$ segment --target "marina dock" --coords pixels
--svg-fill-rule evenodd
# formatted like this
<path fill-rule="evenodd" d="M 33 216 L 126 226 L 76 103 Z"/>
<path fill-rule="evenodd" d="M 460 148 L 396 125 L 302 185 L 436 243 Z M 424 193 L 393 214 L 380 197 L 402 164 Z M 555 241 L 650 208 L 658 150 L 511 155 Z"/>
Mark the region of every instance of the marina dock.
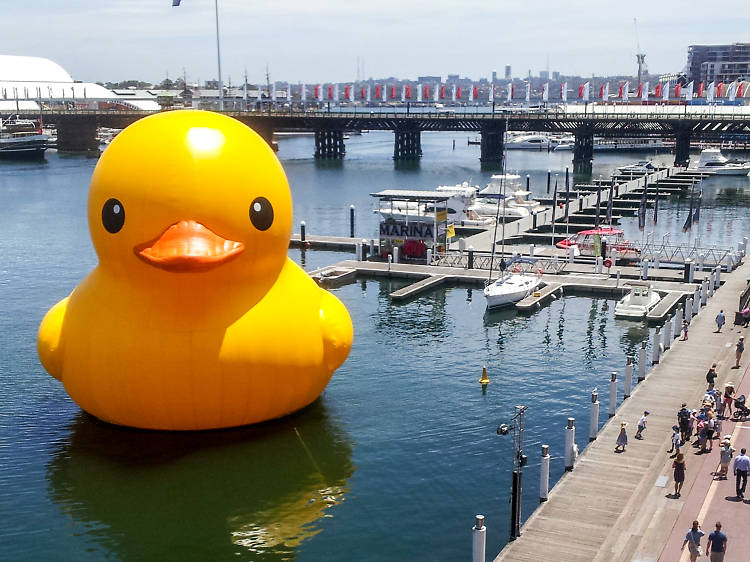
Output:
<path fill-rule="evenodd" d="M 698 463 L 689 444 L 685 446 L 688 470 L 682 498 L 668 497 L 672 483 L 672 459 L 664 452 L 669 451 L 671 428 L 676 422 L 676 414 L 683 402 L 694 408 L 700 401 L 706 389 L 705 373 L 712 362 L 718 363 L 718 388 L 731 379 L 737 388 L 747 370 L 747 359 L 743 360 L 741 370 L 729 370 L 734 363 L 734 343 L 743 329 L 727 325 L 723 334 L 715 333 L 714 317 L 721 310 L 735 310 L 737 297 L 747 286 L 750 264 L 746 263 L 725 278 L 725 283 L 691 321 L 689 341 L 674 340 L 671 347 L 617 410 L 577 459 L 571 472 L 566 472 L 552 489 L 546 502 L 538 506 L 522 527 L 522 535 L 506 546 L 496 558 L 496 562 L 553 560 L 562 562 L 597 561 L 636 561 L 678 560 L 679 545 L 690 521 L 699 517 L 698 510 L 708 489 L 704 482 L 712 480 L 713 461 Z M 626 422 L 630 441 L 625 453 L 619 454 L 613 452 L 621 422 Z M 648 425 L 642 441 L 632 439 L 636 423 L 644 411 L 649 409 Z M 739 425 L 725 420 L 722 434 L 731 433 Z M 725 510 L 742 510 L 747 507 L 741 503 L 725 505 Z M 670 556 L 664 553 L 674 529 L 675 538 Z M 588 419 L 576 421 L 578 431 L 588 430 Z M 688 500 L 694 486 L 699 496 L 697 506 Z M 712 528 L 714 520 L 702 519 L 704 530 Z M 561 455 L 561 451 L 550 451 L 553 456 Z M 684 527 L 674 528 L 678 520 Z"/>

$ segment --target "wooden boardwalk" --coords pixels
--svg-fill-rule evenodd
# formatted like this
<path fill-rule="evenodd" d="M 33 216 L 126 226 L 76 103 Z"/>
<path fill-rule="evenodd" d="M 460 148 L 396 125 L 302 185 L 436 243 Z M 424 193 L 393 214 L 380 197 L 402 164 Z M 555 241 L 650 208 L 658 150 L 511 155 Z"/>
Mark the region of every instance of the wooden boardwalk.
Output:
<path fill-rule="evenodd" d="M 524 524 L 521 537 L 505 547 L 495 560 L 501 562 L 552 560 L 561 562 L 600 561 L 657 561 L 668 539 L 683 505 L 683 499 L 666 499 L 672 480 L 671 460 L 667 454 L 672 427 L 676 422 L 676 413 L 683 402 L 695 408 L 705 391 L 705 373 L 713 361 L 719 364 L 719 384 L 732 379 L 736 384 L 739 371 L 728 370 L 734 362 L 733 344 L 739 334 L 727 325 L 723 334 L 716 334 L 714 319 L 719 310 L 733 311 L 736 306 L 737 296 L 746 286 L 750 266 L 746 263 L 722 279 L 726 282 L 692 321 L 689 341 L 677 340 L 618 409 L 615 416 L 601 428 L 596 440 L 588 445 L 578 458 L 573 471 L 565 474 L 552 489 L 547 502 L 539 506 Z M 625 453 L 615 455 L 613 451 L 621 420 L 627 422 L 630 442 Z M 648 427 L 641 442 L 633 439 L 636 422 L 644 410 L 649 410 Z M 688 476 L 683 492 L 686 497 L 697 476 L 691 472 L 692 451 L 688 446 Z M 588 419 L 577 421 L 578 431 L 588 432 Z M 562 455 L 561 451 L 552 451 L 553 456 Z"/>

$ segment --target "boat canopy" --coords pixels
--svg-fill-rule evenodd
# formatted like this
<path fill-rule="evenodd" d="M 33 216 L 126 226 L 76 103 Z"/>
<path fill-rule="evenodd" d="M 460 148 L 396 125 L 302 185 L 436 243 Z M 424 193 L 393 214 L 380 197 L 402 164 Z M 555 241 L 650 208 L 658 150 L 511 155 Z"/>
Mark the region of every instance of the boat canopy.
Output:
<path fill-rule="evenodd" d="M 414 190 L 406 190 L 391 189 L 369 194 L 383 201 L 406 201 L 429 202 L 447 202 L 451 197 L 451 195 L 440 191 Z"/>

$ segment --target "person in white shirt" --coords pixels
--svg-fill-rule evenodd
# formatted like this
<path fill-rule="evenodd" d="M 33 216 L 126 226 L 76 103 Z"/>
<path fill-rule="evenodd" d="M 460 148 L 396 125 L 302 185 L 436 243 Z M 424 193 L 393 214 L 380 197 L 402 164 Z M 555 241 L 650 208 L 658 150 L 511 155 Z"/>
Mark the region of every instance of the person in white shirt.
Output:
<path fill-rule="evenodd" d="M 638 424 L 638 428 L 636 433 L 634 437 L 636 439 L 642 439 L 642 433 L 646 426 L 646 419 L 650 412 L 645 410 L 643 416 L 639 419 Z"/>

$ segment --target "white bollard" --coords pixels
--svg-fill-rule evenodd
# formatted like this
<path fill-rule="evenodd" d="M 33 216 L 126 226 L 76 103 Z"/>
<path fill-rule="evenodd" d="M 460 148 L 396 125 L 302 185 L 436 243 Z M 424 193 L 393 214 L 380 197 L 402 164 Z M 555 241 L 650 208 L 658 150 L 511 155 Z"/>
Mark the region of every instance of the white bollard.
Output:
<path fill-rule="evenodd" d="M 654 259 L 654 274 L 656 274 L 656 272 L 660 267 L 660 261 L 661 255 L 660 253 L 656 255 Z"/>
<path fill-rule="evenodd" d="M 673 316 L 667 316 L 663 329 L 663 348 L 665 351 L 670 349 L 673 336 L 673 329 L 672 324 Z"/>
<path fill-rule="evenodd" d="M 603 270 L 603 257 L 601 256 L 597 256 L 596 261 L 596 267 L 595 271 L 597 274 L 601 274 Z"/>
<path fill-rule="evenodd" d="M 698 270 L 703 272 L 705 260 L 705 254 L 701 253 L 698 258 Z"/>
<path fill-rule="evenodd" d="M 570 246 L 569 249 L 569 254 L 568 259 L 569 263 L 574 263 L 575 253 L 575 248 L 574 246 Z"/>
<path fill-rule="evenodd" d="M 715 289 L 716 289 L 720 288 L 721 282 L 721 265 L 717 265 L 715 269 L 716 273 L 715 280 Z"/>
<path fill-rule="evenodd" d="M 620 283 L 621 271 L 621 269 L 617 269 L 616 272 L 616 287 L 619 287 Z"/>
<path fill-rule="evenodd" d="M 645 258 L 642 262 L 642 279 L 647 281 L 648 277 L 649 261 Z"/>
<path fill-rule="evenodd" d="M 549 485 L 550 459 L 551 459 L 549 452 L 549 445 L 541 445 L 541 458 L 540 481 L 540 503 L 547 501 L 548 497 Z"/>
<path fill-rule="evenodd" d="M 733 271 L 734 267 L 733 260 L 733 255 L 730 251 L 727 255 L 727 272 L 729 272 Z"/>
<path fill-rule="evenodd" d="M 432 251 L 431 249 L 427 249 L 426 254 L 426 265 L 428 265 L 428 266 L 432 264 Z"/>
<path fill-rule="evenodd" d="M 674 334 L 673 338 L 679 338 L 681 333 L 684 318 L 683 307 L 679 306 L 675 311 L 674 328 Z"/>
<path fill-rule="evenodd" d="M 747 250 L 748 241 L 748 237 L 743 237 L 743 256 L 746 254 Z"/>
<path fill-rule="evenodd" d="M 485 562 L 486 558 L 486 528 L 484 524 L 485 515 L 475 515 L 475 525 L 472 529 L 472 549 L 473 553 L 472 558 L 472 562 Z"/>
<path fill-rule="evenodd" d="M 369 244 L 369 254 L 370 256 L 374 256 L 375 254 L 375 241 L 374 239 L 370 239 Z"/>
<path fill-rule="evenodd" d="M 559 258 L 557 254 L 554 254 L 552 257 L 552 263 L 556 273 L 557 271 L 557 270 L 559 262 Z"/>
<path fill-rule="evenodd" d="M 705 306 L 707 304 L 708 292 L 708 282 L 705 278 L 701 283 L 700 294 L 700 300 L 701 306 Z"/>
<path fill-rule="evenodd" d="M 460 256 L 461 254 L 462 256 L 466 248 L 466 243 L 465 238 L 460 238 L 458 242 Z"/>
<path fill-rule="evenodd" d="M 713 297 L 715 284 L 715 269 L 710 272 L 708 283 L 708 293 L 709 297 Z"/>
<path fill-rule="evenodd" d="M 661 337 L 660 329 L 657 325 L 654 332 L 652 350 L 652 364 L 657 364 L 660 360 L 660 346 L 662 338 Z"/>
<path fill-rule="evenodd" d="M 700 288 L 696 288 L 694 292 L 693 299 L 693 315 L 697 315 L 700 309 Z"/>
<path fill-rule="evenodd" d="M 687 297 L 684 309 L 684 318 L 683 320 L 690 324 L 692 317 L 693 305 L 693 301 L 692 297 Z"/>
<path fill-rule="evenodd" d="M 356 242 L 355 245 L 355 257 L 356 261 L 362 261 L 362 246 L 360 242 Z M 395 252 L 395 247 L 394 250 Z"/>
<path fill-rule="evenodd" d="M 641 349 L 639 354 L 638 363 L 638 383 L 645 379 L 646 367 L 646 343 L 644 340 L 641 345 Z"/>
<path fill-rule="evenodd" d="M 399 264 L 399 248 L 398 246 L 394 246 L 393 249 L 393 263 L 397 264 L 398 262 Z"/>
<path fill-rule="evenodd" d="M 391 271 L 392 255 L 388 254 L 387 259 L 387 271 L 389 272 Z"/>
<path fill-rule="evenodd" d="M 590 442 L 595 440 L 598 432 L 598 428 L 599 410 L 600 404 L 598 400 L 598 392 L 596 388 L 592 391 L 591 398 L 590 420 L 589 437 Z"/>
<path fill-rule="evenodd" d="M 565 471 L 572 471 L 575 460 L 575 428 L 574 424 L 575 418 L 568 418 L 567 425 L 565 429 Z"/>
<path fill-rule="evenodd" d="M 609 418 L 614 417 L 617 404 L 617 373 L 612 371 L 611 376 L 610 384 L 609 403 L 609 409 L 608 414 Z"/>
<path fill-rule="evenodd" d="M 529 247 L 529 253 L 530 257 L 534 257 L 535 255 L 535 244 L 530 244 Z"/>
<path fill-rule="evenodd" d="M 740 257 L 742 255 L 743 247 L 743 242 L 741 241 L 740 240 L 737 244 L 737 253 Z"/>
<path fill-rule="evenodd" d="M 694 282 L 696 267 L 696 263 L 692 260 L 689 265 L 689 282 L 692 283 Z"/>
<path fill-rule="evenodd" d="M 625 375 L 624 386 L 624 399 L 630 397 L 631 392 L 632 388 L 633 368 L 633 358 L 629 356 L 626 359 Z"/>

